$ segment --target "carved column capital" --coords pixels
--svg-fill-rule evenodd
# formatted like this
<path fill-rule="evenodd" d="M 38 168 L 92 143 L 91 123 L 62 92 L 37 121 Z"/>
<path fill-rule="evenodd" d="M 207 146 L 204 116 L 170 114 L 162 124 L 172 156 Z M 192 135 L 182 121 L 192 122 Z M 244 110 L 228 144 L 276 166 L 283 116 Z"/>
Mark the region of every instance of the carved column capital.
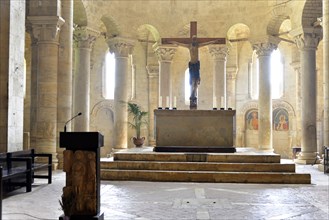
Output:
<path fill-rule="evenodd" d="M 171 62 L 175 53 L 177 49 L 177 46 L 169 45 L 163 45 L 159 46 L 156 46 L 154 49 L 155 52 L 159 60 L 159 61 L 166 62 Z"/>
<path fill-rule="evenodd" d="M 277 49 L 277 47 L 280 41 L 280 39 L 275 37 L 269 36 L 264 36 L 259 38 L 251 40 L 253 50 L 256 50 L 256 54 L 259 56 L 270 56 L 273 50 Z"/>
<path fill-rule="evenodd" d="M 226 70 L 226 79 L 231 80 L 235 80 L 236 78 L 237 73 L 238 69 L 236 66 L 231 66 L 233 67 L 227 67 Z"/>
<path fill-rule="evenodd" d="M 209 52 L 212 56 L 214 59 L 215 60 L 219 60 L 226 61 L 226 60 L 229 50 L 228 46 L 224 45 L 209 45 L 208 48 Z"/>
<path fill-rule="evenodd" d="M 273 50 L 277 49 L 277 45 L 269 42 L 264 42 L 266 43 L 257 43 L 252 45 L 254 51 L 255 50 L 256 50 L 256 54 L 259 56 L 270 56 Z"/>
<path fill-rule="evenodd" d="M 59 33 L 61 26 L 65 23 L 64 19 L 58 16 L 30 16 L 27 18 L 31 24 L 31 32 L 34 38 L 38 40 L 38 42 L 43 41 L 49 41 L 58 42 L 59 37 Z"/>
<path fill-rule="evenodd" d="M 118 37 L 114 37 L 112 38 L 108 38 L 107 41 L 109 47 L 111 52 L 114 52 L 116 57 L 128 57 L 128 55 L 132 54 L 135 42 L 134 40 L 128 38 Z"/>
<path fill-rule="evenodd" d="M 148 77 L 150 78 L 154 78 L 159 76 L 159 65 L 151 64 L 152 65 L 147 65 L 146 68 L 148 72 Z"/>
<path fill-rule="evenodd" d="M 316 50 L 319 43 L 322 37 L 320 35 L 313 33 L 306 33 L 302 34 L 295 36 L 294 40 L 295 40 L 297 47 L 301 50 Z"/>
<path fill-rule="evenodd" d="M 77 26 L 74 28 L 73 37 L 77 47 L 80 48 L 82 48 L 91 49 L 93 45 L 97 38 L 98 37 L 100 36 L 100 32 L 89 27 L 85 26 L 81 27 Z"/>

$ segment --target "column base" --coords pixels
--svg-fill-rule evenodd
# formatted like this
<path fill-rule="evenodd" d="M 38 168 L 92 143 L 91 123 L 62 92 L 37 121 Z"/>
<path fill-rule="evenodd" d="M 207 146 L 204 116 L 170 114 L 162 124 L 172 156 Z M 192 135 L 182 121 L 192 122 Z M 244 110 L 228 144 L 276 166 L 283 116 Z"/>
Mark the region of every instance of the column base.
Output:
<path fill-rule="evenodd" d="M 302 152 L 298 155 L 297 159 L 294 160 L 295 163 L 300 164 L 315 164 L 316 162 L 320 162 L 317 159 L 317 152 Z"/>
<path fill-rule="evenodd" d="M 294 159 L 294 163 L 299 164 L 305 165 L 310 164 L 314 164 L 315 158 L 313 159 Z"/>

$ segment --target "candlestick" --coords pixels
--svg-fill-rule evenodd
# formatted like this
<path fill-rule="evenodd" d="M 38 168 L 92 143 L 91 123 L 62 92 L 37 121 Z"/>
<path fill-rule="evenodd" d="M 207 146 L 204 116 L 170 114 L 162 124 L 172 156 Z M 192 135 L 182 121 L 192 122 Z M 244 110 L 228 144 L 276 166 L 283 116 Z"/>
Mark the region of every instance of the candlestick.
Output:
<path fill-rule="evenodd" d="M 166 106 L 164 107 L 169 108 L 169 96 L 166 96 Z"/>
<path fill-rule="evenodd" d="M 162 107 L 162 96 L 159 96 L 159 106 L 158 106 L 160 110 Z"/>
<path fill-rule="evenodd" d="M 176 96 L 174 96 L 174 101 L 173 108 L 176 108 L 177 107 L 177 103 Z"/>
<path fill-rule="evenodd" d="M 221 108 L 222 108 L 226 107 L 224 105 L 224 98 L 225 97 L 221 96 Z"/>

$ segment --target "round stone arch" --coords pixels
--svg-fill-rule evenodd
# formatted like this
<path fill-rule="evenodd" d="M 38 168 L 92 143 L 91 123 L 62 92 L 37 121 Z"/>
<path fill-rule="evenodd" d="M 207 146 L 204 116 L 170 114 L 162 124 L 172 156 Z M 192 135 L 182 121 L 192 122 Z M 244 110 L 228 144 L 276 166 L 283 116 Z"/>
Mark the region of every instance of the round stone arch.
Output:
<path fill-rule="evenodd" d="M 161 42 L 161 40 L 159 32 L 153 25 L 147 24 L 143 24 L 137 28 L 138 36 L 139 40 L 143 42 L 151 42 L 160 44 Z M 149 36 L 151 36 L 151 39 L 149 39 Z"/>
<path fill-rule="evenodd" d="M 101 148 L 101 157 L 105 157 L 112 153 L 113 144 L 114 138 L 113 140 L 114 134 L 114 111 L 113 102 L 108 100 L 104 100 L 97 103 L 93 106 L 91 110 L 90 123 L 90 130 L 93 131 L 98 131 L 104 135 L 104 147 Z"/>

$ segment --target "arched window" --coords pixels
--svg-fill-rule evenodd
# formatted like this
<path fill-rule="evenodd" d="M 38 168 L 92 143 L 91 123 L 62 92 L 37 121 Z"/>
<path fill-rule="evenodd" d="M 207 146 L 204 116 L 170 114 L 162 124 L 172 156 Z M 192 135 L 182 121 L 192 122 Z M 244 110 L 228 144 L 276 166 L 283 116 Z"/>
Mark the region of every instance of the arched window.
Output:
<path fill-rule="evenodd" d="M 114 53 L 107 52 L 105 59 L 105 63 L 103 73 L 103 79 L 104 83 L 103 90 L 103 95 L 105 99 L 114 99 L 115 81 L 115 58 Z"/>
<path fill-rule="evenodd" d="M 272 52 L 271 57 L 271 87 L 272 99 L 278 99 L 282 97 L 283 93 L 283 65 L 280 51 L 277 49 Z M 259 89 L 259 60 L 256 55 L 255 51 L 254 51 L 252 59 L 250 75 L 249 79 L 250 81 L 251 90 L 251 94 L 250 94 L 252 99 L 258 99 Z"/>
<path fill-rule="evenodd" d="M 189 75 L 189 69 L 187 68 L 185 72 L 185 83 L 184 81 L 185 89 L 185 104 L 188 105 L 189 105 L 190 100 L 190 96 L 191 90 L 189 80 L 190 76 Z"/>
<path fill-rule="evenodd" d="M 271 55 L 271 81 L 272 95 L 272 99 L 278 99 L 282 97 L 283 93 L 283 65 L 281 57 L 281 53 L 280 53 L 279 49 L 275 50 L 274 50 Z"/>

